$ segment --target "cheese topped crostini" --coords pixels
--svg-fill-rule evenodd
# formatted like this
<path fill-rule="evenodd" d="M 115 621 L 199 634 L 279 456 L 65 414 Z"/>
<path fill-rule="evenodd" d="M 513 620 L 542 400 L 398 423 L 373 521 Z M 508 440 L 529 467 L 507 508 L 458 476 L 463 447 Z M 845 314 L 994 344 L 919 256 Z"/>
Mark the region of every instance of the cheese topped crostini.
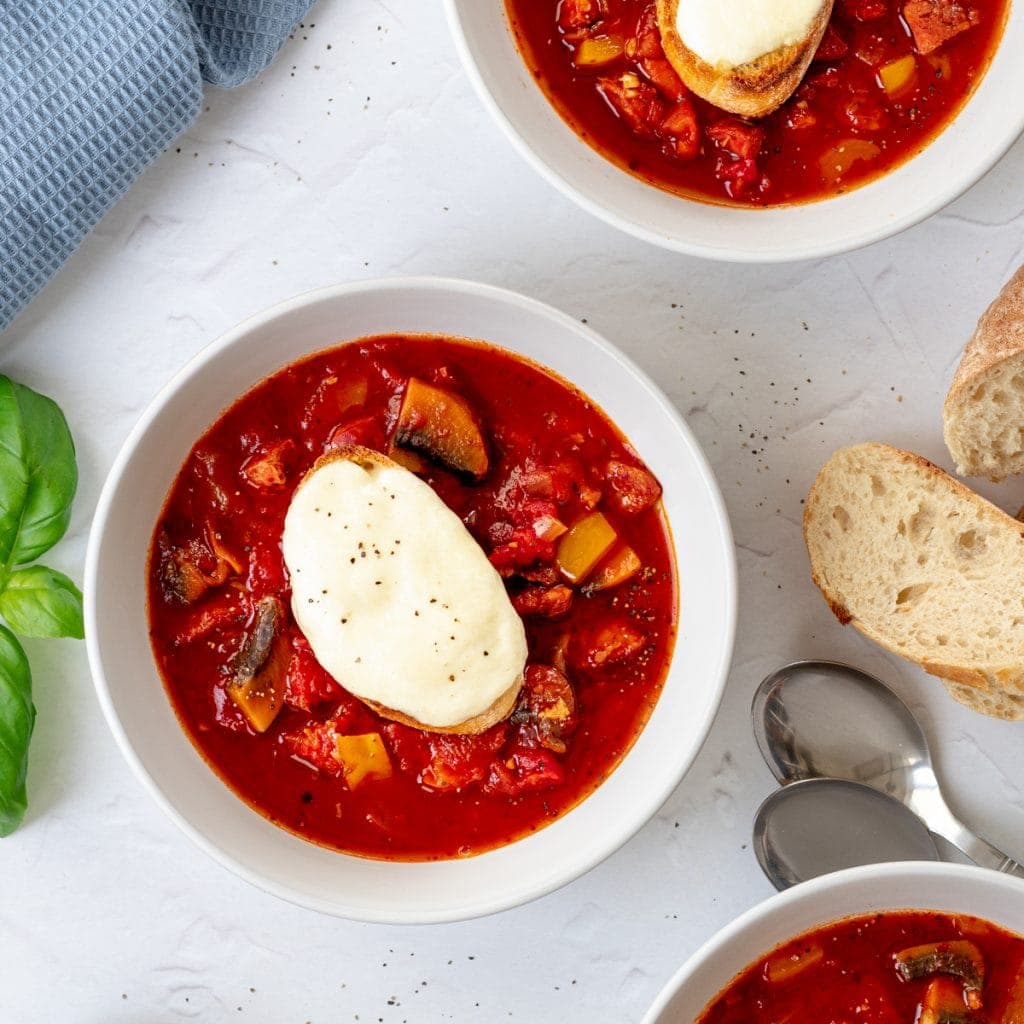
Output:
<path fill-rule="evenodd" d="M 794 93 L 807 71 L 827 27 L 833 9 L 833 0 L 657 0 L 658 23 L 666 56 L 691 91 L 719 108 L 746 117 L 762 117 L 774 111 Z"/>
<path fill-rule="evenodd" d="M 356 446 L 334 450 L 319 459 L 296 490 L 285 520 L 282 549 L 291 580 L 293 615 L 321 666 L 380 716 L 433 732 L 480 733 L 509 715 L 520 691 L 527 654 L 525 631 L 497 572 L 461 521 L 423 480 L 378 452 Z"/>

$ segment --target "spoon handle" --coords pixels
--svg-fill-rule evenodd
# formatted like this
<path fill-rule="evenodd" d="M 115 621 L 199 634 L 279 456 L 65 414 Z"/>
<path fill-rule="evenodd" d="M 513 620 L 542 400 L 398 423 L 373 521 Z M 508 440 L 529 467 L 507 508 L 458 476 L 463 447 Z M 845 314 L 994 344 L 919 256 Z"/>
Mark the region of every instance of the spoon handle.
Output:
<path fill-rule="evenodd" d="M 941 815 L 934 815 L 935 807 L 929 821 L 931 828 L 945 838 L 969 857 L 978 865 L 1006 874 L 1024 878 L 1024 866 L 1010 857 L 983 837 L 975 833 L 956 818 L 943 803 Z"/>
<path fill-rule="evenodd" d="M 975 836 L 974 841 L 966 852 L 979 866 L 988 867 L 1001 873 L 1024 878 L 1024 866 L 1011 858 L 980 836 Z"/>

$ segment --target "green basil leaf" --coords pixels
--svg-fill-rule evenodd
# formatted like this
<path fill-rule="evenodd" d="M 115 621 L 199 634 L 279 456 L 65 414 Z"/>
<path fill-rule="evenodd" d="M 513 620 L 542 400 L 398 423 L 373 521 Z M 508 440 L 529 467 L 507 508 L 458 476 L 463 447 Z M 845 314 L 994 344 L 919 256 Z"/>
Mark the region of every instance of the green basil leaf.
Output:
<path fill-rule="evenodd" d="M 51 548 L 66 532 L 70 519 L 72 501 L 77 485 L 77 470 L 73 441 L 64 415 L 53 401 L 0 375 L 0 564 L 10 567 L 30 562 Z"/>
<path fill-rule="evenodd" d="M 84 630 L 81 593 L 73 581 L 63 574 L 42 565 L 36 565 L 12 572 L 5 589 L 0 594 L 0 613 L 15 632 L 26 637 L 73 637 L 79 639 L 84 638 Z"/>
<path fill-rule="evenodd" d="M 31 675 L 27 658 L 19 642 L 9 630 L 0 625 L 0 836 L 7 836 L 16 829 L 23 819 L 27 806 L 25 783 L 26 779 L 29 743 L 34 726 L 35 714 L 31 693 Z"/>

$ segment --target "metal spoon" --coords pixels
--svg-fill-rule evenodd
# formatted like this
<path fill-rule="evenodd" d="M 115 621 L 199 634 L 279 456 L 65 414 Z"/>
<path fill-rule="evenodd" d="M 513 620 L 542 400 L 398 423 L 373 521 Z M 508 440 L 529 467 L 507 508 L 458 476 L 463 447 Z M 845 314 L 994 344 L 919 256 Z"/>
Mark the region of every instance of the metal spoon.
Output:
<path fill-rule="evenodd" d="M 810 779 L 789 784 L 767 798 L 756 813 L 753 837 L 755 854 L 768 879 L 780 890 L 821 875 L 857 865 L 895 861 L 940 859 L 933 838 L 925 824 L 903 804 L 867 785 L 836 779 Z"/>
<path fill-rule="evenodd" d="M 936 834 L 945 838 L 979 865 L 1024 878 L 1022 866 L 958 820 L 946 804 L 932 766 L 927 740 L 917 720 L 898 696 L 876 678 L 847 665 L 821 661 L 803 661 L 786 666 L 766 677 L 755 694 L 752 706 L 754 732 L 761 752 L 773 773 L 784 784 L 807 778 L 832 777 L 865 783 L 905 804 Z"/>

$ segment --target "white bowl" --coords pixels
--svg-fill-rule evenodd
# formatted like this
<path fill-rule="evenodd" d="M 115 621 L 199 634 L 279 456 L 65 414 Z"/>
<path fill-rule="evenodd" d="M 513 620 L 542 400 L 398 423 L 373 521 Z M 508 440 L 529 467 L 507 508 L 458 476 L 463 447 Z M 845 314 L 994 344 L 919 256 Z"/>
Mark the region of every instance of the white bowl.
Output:
<path fill-rule="evenodd" d="M 879 179 L 842 196 L 808 204 L 761 209 L 720 206 L 684 199 L 641 181 L 600 156 L 563 121 L 534 80 L 518 50 L 506 17 L 504 0 L 445 0 L 451 27 L 466 70 L 485 103 L 518 150 L 546 178 L 578 204 L 614 226 L 662 247 L 713 259 L 748 262 L 778 262 L 821 257 L 858 248 L 908 228 L 939 210 L 977 182 L 1002 156 L 1024 128 L 1024 17 L 1013 4 L 1001 44 L 983 81 L 955 121 L 918 156 Z"/>
<path fill-rule="evenodd" d="M 244 322 L 204 350 L 160 393 L 126 441 L 101 495 L 89 544 L 85 575 L 85 603 L 89 657 L 100 703 L 122 751 L 146 787 L 174 821 L 210 855 L 252 883 L 298 904 L 348 917 L 385 922 L 436 922 L 487 914 L 547 893 L 591 868 L 632 836 L 664 802 L 695 758 L 718 707 L 732 651 L 736 605 L 735 559 L 727 516 L 713 476 L 693 436 L 668 401 L 637 368 L 600 337 L 571 318 L 537 302 L 498 289 L 456 281 L 417 279 L 338 286 L 293 299 Z M 177 722 L 154 664 L 147 631 L 145 570 L 149 540 L 169 487 L 192 445 L 223 409 L 262 378 L 305 355 L 350 340 L 383 333 L 436 333 L 484 339 L 547 365 L 589 394 L 617 423 L 663 483 L 665 508 L 676 539 L 681 608 L 676 653 L 659 703 L 635 745 L 613 775 L 589 798 L 551 826 L 508 846 L 470 859 L 432 863 L 400 863 L 363 859 L 320 848 L 274 826 L 242 802 L 205 764 Z"/>
<path fill-rule="evenodd" d="M 773 896 L 728 925 L 692 956 L 665 987 L 641 1024 L 691 1024 L 738 973 L 776 946 L 811 929 L 845 917 L 889 909 L 930 910 L 975 915 L 1024 936 L 1024 882 L 988 869 L 953 864 L 905 862 L 861 867 L 827 875 Z"/>

